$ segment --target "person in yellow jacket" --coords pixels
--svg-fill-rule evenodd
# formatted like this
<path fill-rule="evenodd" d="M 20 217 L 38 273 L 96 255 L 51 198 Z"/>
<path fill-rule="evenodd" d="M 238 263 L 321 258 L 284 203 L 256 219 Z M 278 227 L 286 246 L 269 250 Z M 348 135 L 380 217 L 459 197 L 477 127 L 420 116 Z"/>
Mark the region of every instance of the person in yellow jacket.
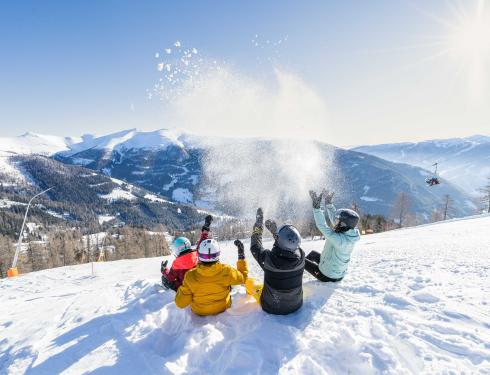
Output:
<path fill-rule="evenodd" d="M 200 243 L 198 250 L 198 256 L 199 262 L 195 268 L 186 272 L 182 285 L 178 289 L 175 299 L 175 304 L 180 308 L 184 308 L 190 305 L 193 312 L 201 316 L 214 315 L 223 312 L 231 306 L 230 290 L 232 285 L 237 285 L 244 284 L 247 278 L 248 272 L 247 264 L 245 258 L 243 246 L 238 247 L 238 255 L 237 268 L 219 262 L 220 250 L 218 242 L 213 239 L 206 239 Z"/>

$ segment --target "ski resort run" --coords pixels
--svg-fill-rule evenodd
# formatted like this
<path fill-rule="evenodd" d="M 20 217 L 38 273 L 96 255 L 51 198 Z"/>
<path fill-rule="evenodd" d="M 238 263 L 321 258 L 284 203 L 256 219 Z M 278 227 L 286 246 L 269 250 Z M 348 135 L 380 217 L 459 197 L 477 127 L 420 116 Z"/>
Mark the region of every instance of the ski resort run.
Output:
<path fill-rule="evenodd" d="M 97 263 L 92 276 L 90 264 L 34 272 L 15 279 L 0 280 L 1 306 L 0 374 L 72 374 L 89 373 L 112 374 L 349 374 L 490 374 L 490 256 L 490 216 L 479 216 L 363 237 L 353 256 L 347 277 L 339 284 L 322 284 L 305 275 L 303 308 L 287 317 L 265 314 L 241 286 L 232 290 L 233 306 L 218 316 L 201 317 L 177 308 L 173 301 L 174 293 L 159 288 L 159 266 L 161 259 L 156 258 Z M 231 243 L 223 243 L 222 260 L 234 265 L 237 251 Z M 304 250 L 322 249 L 323 240 L 304 241 Z M 258 267 L 247 250 L 251 276 L 262 277 Z"/>

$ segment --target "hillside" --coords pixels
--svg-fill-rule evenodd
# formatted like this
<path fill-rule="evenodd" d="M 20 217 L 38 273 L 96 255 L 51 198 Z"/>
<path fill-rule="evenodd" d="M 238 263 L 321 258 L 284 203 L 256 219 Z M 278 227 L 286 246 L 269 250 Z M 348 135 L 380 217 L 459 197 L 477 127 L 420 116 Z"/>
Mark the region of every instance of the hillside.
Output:
<path fill-rule="evenodd" d="M 0 166 L 0 233 L 12 235 L 20 228 L 26 204 L 31 196 L 49 187 L 54 187 L 47 194 L 39 197 L 34 203 L 29 219 L 46 225 L 57 224 L 94 228 L 105 223 L 109 225 L 126 224 L 134 226 L 143 225 L 150 227 L 162 223 L 170 229 L 184 229 L 192 226 L 202 219 L 203 214 L 198 212 L 195 207 L 183 204 L 175 204 L 144 189 L 79 166 L 64 164 L 44 156 L 36 155 L 17 155 L 4 157 Z"/>
<path fill-rule="evenodd" d="M 440 174 L 444 179 L 453 183 L 471 195 L 478 195 L 478 189 L 482 188 L 487 182 L 487 178 L 490 177 L 490 137 L 479 135 L 473 137 L 438 140 L 431 140 L 415 143 L 401 143 L 366 146 L 360 146 L 353 149 L 357 151 L 369 154 L 398 163 L 405 163 L 427 169 L 432 171 L 434 162 L 440 163 L 439 170 Z"/>
<path fill-rule="evenodd" d="M 344 205 L 351 205 L 354 200 L 364 213 L 391 215 L 393 203 L 400 192 L 405 192 L 411 200 L 411 210 L 423 220 L 428 220 L 434 210 L 439 210 L 447 193 L 456 202 L 450 215 L 458 217 L 473 214 L 476 208 L 468 195 L 447 181 L 442 185 L 435 188 L 428 188 L 424 180 L 429 174 L 426 170 L 404 164 L 394 163 L 372 156 L 338 148 L 324 143 L 274 139 L 241 138 L 218 138 L 198 136 L 179 130 L 160 130 L 152 132 L 140 132 L 133 129 L 100 137 L 88 138 L 55 155 L 56 159 L 69 164 L 82 165 L 105 174 L 142 187 L 176 202 L 191 203 L 201 207 L 218 209 L 233 215 L 246 215 L 260 205 L 277 201 L 275 209 L 278 215 L 304 212 L 309 206 L 307 195 L 308 189 L 327 185 L 336 190 L 339 201 Z"/>
<path fill-rule="evenodd" d="M 80 373 L 105 374 L 229 374 L 288 374 L 399 374 L 490 373 L 490 315 L 488 306 L 490 267 L 490 216 L 480 216 L 363 237 L 355 250 L 347 277 L 340 284 L 321 284 L 306 275 L 304 281 L 305 299 L 303 309 L 288 316 L 266 315 L 244 292 L 243 287 L 233 288 L 233 307 L 221 315 L 203 318 L 195 316 L 188 310 L 179 310 L 173 303 L 173 292 L 158 290 L 160 259 L 156 258 L 95 264 L 95 276 L 91 275 L 90 264 L 36 272 L 14 279 L 0 280 L 0 325 L 2 332 L 0 343 L 0 373 L 14 374 L 27 372 L 31 374 Z M 233 265 L 237 251 L 226 242 L 222 260 Z M 323 241 L 305 241 L 303 248 L 321 250 Z M 248 252 L 251 276 L 261 277 L 260 271 Z"/>

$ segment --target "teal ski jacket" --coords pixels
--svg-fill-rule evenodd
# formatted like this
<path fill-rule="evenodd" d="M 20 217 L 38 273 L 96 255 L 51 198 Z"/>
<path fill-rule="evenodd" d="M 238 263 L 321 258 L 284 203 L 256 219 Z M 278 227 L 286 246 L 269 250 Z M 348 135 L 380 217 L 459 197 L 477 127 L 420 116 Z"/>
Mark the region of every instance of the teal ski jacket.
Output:
<path fill-rule="evenodd" d="M 347 270 L 351 255 L 355 244 L 360 238 L 360 234 L 358 229 L 351 229 L 343 233 L 337 233 L 327 225 L 323 209 L 313 209 L 315 223 L 320 232 L 324 235 L 326 239 L 320 259 L 319 270 L 326 276 L 333 279 L 339 279 L 343 278 Z M 335 215 L 336 210 L 334 204 L 327 204 L 326 209 L 330 221 L 332 225 L 336 222 Z"/>

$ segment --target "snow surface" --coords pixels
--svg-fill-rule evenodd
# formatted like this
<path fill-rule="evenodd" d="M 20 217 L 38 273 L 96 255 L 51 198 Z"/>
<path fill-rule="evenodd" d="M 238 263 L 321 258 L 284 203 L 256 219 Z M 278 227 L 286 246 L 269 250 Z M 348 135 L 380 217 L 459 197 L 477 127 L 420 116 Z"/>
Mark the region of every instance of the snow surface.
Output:
<path fill-rule="evenodd" d="M 193 194 L 186 188 L 178 188 L 172 191 L 172 200 L 182 203 L 192 203 L 193 201 Z"/>
<path fill-rule="evenodd" d="M 25 203 L 13 201 L 6 199 L 0 199 L 0 208 L 10 208 L 15 205 L 19 205 L 26 206 L 27 204 Z"/>
<path fill-rule="evenodd" d="M 109 222 L 115 219 L 115 216 L 105 214 L 103 215 L 99 215 L 98 217 L 98 221 L 100 225 L 105 224 L 103 223 Z"/>
<path fill-rule="evenodd" d="M 121 151 L 133 149 L 165 149 L 170 146 L 184 147 L 184 143 L 180 139 L 188 137 L 187 132 L 177 129 L 163 129 L 147 132 L 139 131 L 136 129 L 130 129 L 98 137 L 90 137 L 84 138 L 81 142 L 70 145 L 69 150 L 64 152 L 65 155 L 73 155 L 89 149 L 95 149 L 106 150 L 107 152 L 116 151 Z"/>
<path fill-rule="evenodd" d="M 174 203 L 167 200 L 161 198 L 154 194 L 148 193 L 146 195 L 145 193 L 144 199 L 146 199 L 155 202 L 165 203 L 174 204 Z"/>
<path fill-rule="evenodd" d="M 159 281 L 159 258 L 132 260 L 94 264 L 95 276 L 91 274 L 91 264 L 47 270 L 0 281 L 0 333 L 0 374 L 78 374 L 85 373 L 110 374 L 366 374 L 490 374 L 490 230 L 490 215 L 366 236 L 362 237 L 353 255 L 348 275 L 341 283 L 324 285 L 308 275 L 304 280 L 304 306 L 297 312 L 287 316 L 268 315 L 239 287 L 233 288 L 233 307 L 218 316 L 200 317 L 173 305 L 174 293 L 154 287 Z M 237 252 L 231 243 L 223 243 L 222 260 L 233 265 Z M 323 240 L 305 241 L 303 249 L 322 249 Z M 251 277 L 263 275 L 248 252 Z"/>
<path fill-rule="evenodd" d="M 66 137 L 62 137 L 47 135 L 43 135 L 29 132 L 20 136 L 14 137 L 0 137 L 0 151 L 8 152 L 14 154 L 39 154 L 50 155 L 62 151 L 67 150 L 71 144 L 82 141 L 81 139 Z"/>
<path fill-rule="evenodd" d="M 136 197 L 129 191 L 124 190 L 121 188 L 115 188 L 110 193 L 102 195 L 103 194 L 99 195 L 100 198 L 108 200 L 109 202 L 113 202 L 123 200 L 127 200 L 131 201 L 136 199 Z"/>

